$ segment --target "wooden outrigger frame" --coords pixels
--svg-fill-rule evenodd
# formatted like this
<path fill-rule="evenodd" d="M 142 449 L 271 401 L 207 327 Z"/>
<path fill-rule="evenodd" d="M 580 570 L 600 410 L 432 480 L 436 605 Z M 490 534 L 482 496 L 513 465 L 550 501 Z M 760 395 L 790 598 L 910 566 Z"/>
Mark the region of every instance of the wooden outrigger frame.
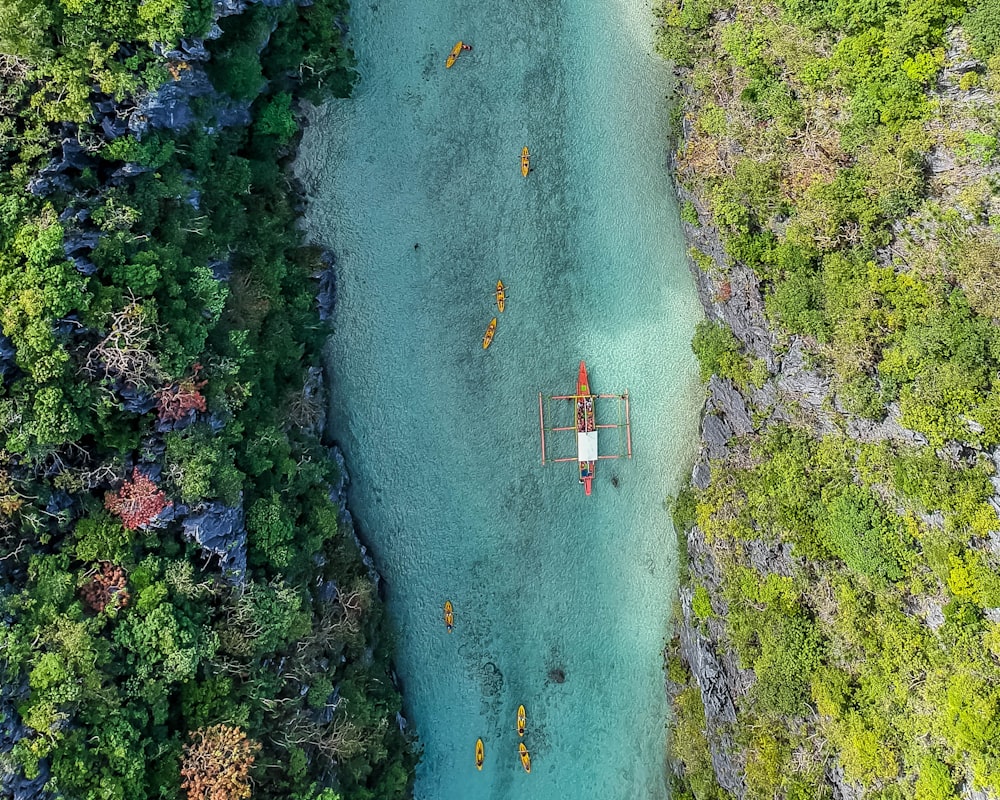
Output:
<path fill-rule="evenodd" d="M 547 458 L 546 443 L 546 432 L 567 431 L 577 432 L 576 425 L 556 426 L 545 427 L 546 401 L 574 401 L 590 399 L 596 404 L 596 400 L 618 400 L 619 422 L 615 424 L 596 424 L 597 430 L 614 429 L 619 430 L 619 453 L 614 455 L 598 455 L 599 460 L 622 458 L 621 445 L 622 428 L 625 433 L 625 454 L 627 458 L 632 459 L 632 450 L 630 416 L 630 400 L 627 388 L 622 394 L 556 395 L 545 397 L 540 391 L 539 396 L 539 413 L 542 466 L 548 463 L 571 462 L 578 462 L 578 456 L 553 458 Z M 624 407 L 624 420 L 621 414 Z"/>

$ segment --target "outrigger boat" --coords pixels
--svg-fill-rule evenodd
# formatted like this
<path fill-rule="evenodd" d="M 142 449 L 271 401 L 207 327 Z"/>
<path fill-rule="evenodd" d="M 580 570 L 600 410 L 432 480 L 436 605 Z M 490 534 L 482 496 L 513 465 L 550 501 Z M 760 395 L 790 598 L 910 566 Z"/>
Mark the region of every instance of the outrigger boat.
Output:
<path fill-rule="evenodd" d="M 446 600 L 444 606 L 444 620 L 448 634 L 452 632 L 454 623 L 453 606 L 450 600 Z"/>
<path fill-rule="evenodd" d="M 499 313 L 503 313 L 505 306 L 505 288 L 502 280 L 498 280 L 496 286 L 496 302 Z"/>
<path fill-rule="evenodd" d="M 483 338 L 482 348 L 485 349 L 489 347 L 494 337 L 498 318 L 494 317 L 489 324 Z"/>
<path fill-rule="evenodd" d="M 458 41 L 450 53 L 446 60 L 446 68 L 451 68 L 454 64 L 456 60 L 463 48 L 463 41 Z"/>
<path fill-rule="evenodd" d="M 530 755 L 526 747 L 523 743 L 519 743 L 519 752 L 522 765 L 527 773 L 531 773 L 531 762 Z"/>
<path fill-rule="evenodd" d="M 528 176 L 530 167 L 530 155 L 528 146 L 524 146 L 521 153 L 521 175 L 526 178 Z"/>
<path fill-rule="evenodd" d="M 484 759 L 484 746 L 482 738 L 478 738 L 476 743 L 475 754 L 475 761 L 477 769 L 481 771 L 483 767 Z"/>
<path fill-rule="evenodd" d="M 542 465 L 547 463 L 545 431 L 575 431 L 577 438 L 577 455 L 573 457 L 563 457 L 547 460 L 555 462 L 577 462 L 579 471 L 579 482 L 584 485 L 586 495 L 590 496 L 597 460 L 621 458 L 622 454 L 622 430 L 625 436 L 625 451 L 628 458 L 632 457 L 630 418 L 630 398 L 627 390 L 621 394 L 595 394 L 591 392 L 585 361 L 580 361 L 575 394 L 550 396 L 549 401 L 569 401 L 573 403 L 574 415 L 573 424 L 550 427 L 546 426 L 544 396 L 539 392 L 539 410 Z M 618 400 L 618 424 L 598 424 L 596 410 L 597 400 Z M 619 433 L 619 453 L 599 455 L 598 432 L 606 429 L 617 429 Z M 624 406 L 624 417 L 621 413 Z"/>
<path fill-rule="evenodd" d="M 524 705 L 519 705 L 517 712 L 517 731 L 519 736 L 523 736 L 526 728 L 526 713 Z"/>

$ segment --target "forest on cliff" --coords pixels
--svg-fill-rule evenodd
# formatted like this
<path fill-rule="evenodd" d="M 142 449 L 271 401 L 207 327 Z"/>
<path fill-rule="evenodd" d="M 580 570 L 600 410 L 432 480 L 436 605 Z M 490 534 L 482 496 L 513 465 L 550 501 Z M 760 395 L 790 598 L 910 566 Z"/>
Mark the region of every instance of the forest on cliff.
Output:
<path fill-rule="evenodd" d="M 304 244 L 296 223 L 301 204 L 286 168 L 298 141 L 297 104 L 349 93 L 354 76 L 342 0 L 254 3 L 241 0 L 4 0 L 0 5 L 0 620 L 0 797 L 138 800 L 145 798 L 281 798 L 291 800 L 387 800 L 409 795 L 415 757 L 389 663 L 391 643 L 378 599 L 377 580 L 343 507 L 344 461 L 321 440 L 325 413 L 320 357 L 331 291 L 328 256 Z"/>
<path fill-rule="evenodd" d="M 674 504 L 687 563 L 667 670 L 675 707 L 671 751 L 679 795 L 706 798 L 869 798 L 939 800 L 996 796 L 1000 789 L 1000 482 L 1000 179 L 1000 5 L 994 0 L 751 1 L 667 0 L 660 7 L 660 49 L 676 63 L 684 85 L 677 117 L 677 180 L 692 259 L 708 312 L 693 342 L 709 390 L 701 453 L 691 486 Z"/>

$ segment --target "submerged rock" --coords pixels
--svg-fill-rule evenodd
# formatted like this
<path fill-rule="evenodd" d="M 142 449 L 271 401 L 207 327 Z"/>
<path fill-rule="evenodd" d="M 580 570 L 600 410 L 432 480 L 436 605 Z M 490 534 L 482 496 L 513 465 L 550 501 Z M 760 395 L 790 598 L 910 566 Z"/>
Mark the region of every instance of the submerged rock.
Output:
<path fill-rule="evenodd" d="M 318 279 L 317 300 L 321 321 L 328 321 L 332 316 L 336 299 L 335 256 L 330 252 L 325 250 L 320 259 L 325 268 L 313 276 Z"/>

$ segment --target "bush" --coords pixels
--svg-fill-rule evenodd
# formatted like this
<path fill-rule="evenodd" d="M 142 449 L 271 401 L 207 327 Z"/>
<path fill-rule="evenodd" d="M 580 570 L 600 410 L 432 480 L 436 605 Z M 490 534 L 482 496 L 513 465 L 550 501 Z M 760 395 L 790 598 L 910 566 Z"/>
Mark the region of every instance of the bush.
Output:
<path fill-rule="evenodd" d="M 1000 50 L 1000 0 L 976 0 L 970 7 L 963 20 L 963 27 L 968 35 L 977 56 L 984 61 L 988 60 Z"/>
<path fill-rule="evenodd" d="M 746 356 L 742 354 L 740 346 L 731 330 L 724 326 L 704 319 L 697 324 L 691 346 L 699 362 L 702 381 L 707 382 L 713 374 L 730 378 L 739 385 L 746 386 L 750 381 L 750 372 L 751 366 Z"/>
<path fill-rule="evenodd" d="M 689 201 L 686 201 L 682 203 L 680 211 L 680 216 L 683 221 L 693 225 L 699 225 L 699 219 L 697 210 L 693 202 Z"/>
<path fill-rule="evenodd" d="M 713 616 L 713 610 L 710 596 L 708 591 L 703 585 L 697 585 L 692 598 L 692 610 L 696 619 L 702 622 Z"/>
<path fill-rule="evenodd" d="M 215 725 L 208 728 L 191 732 L 189 743 L 184 746 L 184 758 L 181 766 L 182 786 L 187 792 L 188 800 L 248 800 L 251 795 L 250 770 L 260 746 L 257 742 L 251 741 L 241 729 L 225 725 Z"/>
<path fill-rule="evenodd" d="M 878 582 L 901 580 L 903 576 L 901 563 L 903 550 L 896 523 L 886 512 L 873 493 L 868 489 L 851 484 L 825 503 L 826 513 L 820 524 L 827 543 L 831 551 L 842 559 L 851 570 Z"/>

